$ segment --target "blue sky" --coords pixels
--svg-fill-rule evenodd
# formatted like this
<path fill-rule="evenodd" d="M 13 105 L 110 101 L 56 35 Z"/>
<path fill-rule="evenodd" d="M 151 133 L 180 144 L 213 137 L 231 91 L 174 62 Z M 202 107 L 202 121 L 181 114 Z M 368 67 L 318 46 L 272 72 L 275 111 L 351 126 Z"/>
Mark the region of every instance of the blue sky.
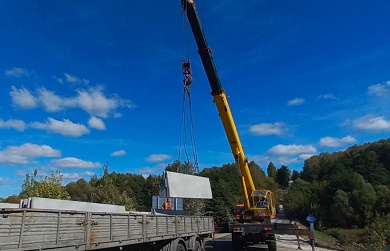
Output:
<path fill-rule="evenodd" d="M 234 161 L 210 93 L 210 89 L 197 53 L 197 49 L 187 23 L 183 21 L 179 0 L 162 2 L 142 1 L 0 1 L 0 87 L 0 198 L 19 193 L 25 174 L 37 169 L 42 176 L 59 169 L 67 182 L 102 174 L 103 163 L 110 163 L 110 171 L 144 174 L 161 174 L 164 167 L 178 158 L 182 117 L 183 93 L 181 63 L 184 55 L 191 60 L 194 80 L 191 86 L 193 122 L 200 169 Z M 213 1 L 196 0 L 197 8 L 208 43 L 212 50 L 222 84 L 227 93 L 233 114 L 247 157 L 265 169 L 271 160 L 278 168 L 283 164 L 298 171 L 302 169 L 304 159 L 314 154 L 343 150 L 352 145 L 389 138 L 390 126 L 390 21 L 388 17 L 390 2 L 386 0 L 370 1 L 291 1 L 235 0 Z"/>

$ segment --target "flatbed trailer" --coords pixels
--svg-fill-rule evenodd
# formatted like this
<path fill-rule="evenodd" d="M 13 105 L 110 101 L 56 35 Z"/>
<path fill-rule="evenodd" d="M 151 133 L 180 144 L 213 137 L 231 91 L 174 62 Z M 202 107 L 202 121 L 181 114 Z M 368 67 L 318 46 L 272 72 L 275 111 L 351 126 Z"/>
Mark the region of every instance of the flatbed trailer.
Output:
<path fill-rule="evenodd" d="M 80 211 L 15 208 L 1 208 L 0 213 L 0 250 L 15 251 L 40 250 L 54 250 L 63 251 L 108 249 L 113 250 L 155 250 L 172 251 L 203 250 L 204 243 L 207 237 L 214 236 L 214 225 L 213 218 L 208 216 L 197 217 L 193 216 L 185 216 L 146 214 L 129 212 L 121 213 L 84 212 Z"/>

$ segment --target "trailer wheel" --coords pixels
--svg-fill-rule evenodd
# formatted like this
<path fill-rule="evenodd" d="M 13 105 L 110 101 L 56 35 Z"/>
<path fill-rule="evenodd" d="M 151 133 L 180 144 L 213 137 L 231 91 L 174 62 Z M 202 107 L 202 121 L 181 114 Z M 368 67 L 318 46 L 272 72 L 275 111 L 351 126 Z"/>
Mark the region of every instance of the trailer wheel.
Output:
<path fill-rule="evenodd" d="M 268 250 L 271 251 L 277 251 L 276 241 L 275 240 L 271 240 L 269 241 L 268 242 Z"/>
<path fill-rule="evenodd" d="M 201 243 L 197 240 L 195 243 L 194 251 L 202 251 L 202 248 Z"/>
<path fill-rule="evenodd" d="M 178 243 L 176 247 L 176 251 L 186 251 L 186 250 L 185 246 L 181 243 Z"/>

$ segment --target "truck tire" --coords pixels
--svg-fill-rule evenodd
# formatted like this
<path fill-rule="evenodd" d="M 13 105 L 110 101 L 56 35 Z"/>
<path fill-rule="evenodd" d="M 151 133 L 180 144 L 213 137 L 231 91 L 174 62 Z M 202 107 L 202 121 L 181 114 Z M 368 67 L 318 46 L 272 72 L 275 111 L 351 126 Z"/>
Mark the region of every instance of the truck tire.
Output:
<path fill-rule="evenodd" d="M 185 246 L 181 243 L 178 243 L 176 247 L 176 251 L 186 251 L 186 250 Z"/>
<path fill-rule="evenodd" d="M 276 241 L 275 240 L 271 240 L 269 241 L 268 242 L 268 250 L 271 251 L 277 251 Z"/>
<path fill-rule="evenodd" d="M 239 251 L 244 250 L 244 244 L 241 234 L 233 233 L 232 234 L 232 246 L 234 251 Z"/>
<path fill-rule="evenodd" d="M 202 251 L 202 248 L 201 243 L 197 240 L 195 243 L 194 251 Z"/>

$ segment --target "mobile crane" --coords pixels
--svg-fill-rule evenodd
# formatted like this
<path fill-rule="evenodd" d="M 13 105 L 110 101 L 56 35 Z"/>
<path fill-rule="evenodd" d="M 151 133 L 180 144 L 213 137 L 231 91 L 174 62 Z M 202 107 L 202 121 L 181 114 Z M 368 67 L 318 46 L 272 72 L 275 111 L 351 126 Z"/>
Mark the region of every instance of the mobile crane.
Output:
<path fill-rule="evenodd" d="M 238 206 L 238 213 L 236 216 L 236 223 L 230 224 L 229 228 L 232 233 L 232 243 L 235 250 L 242 249 L 246 247 L 248 243 L 267 243 L 269 251 L 276 251 L 276 246 L 275 235 L 271 233 L 270 221 L 275 217 L 276 213 L 274 197 L 271 191 L 267 190 L 256 190 L 252 178 L 248 164 L 248 160 L 245 156 L 243 149 L 233 118 L 228 102 L 226 93 L 221 84 L 214 62 L 211 49 L 208 47 L 195 6 L 194 0 L 181 0 L 182 10 L 186 15 L 197 45 L 199 54 L 211 88 L 211 94 L 215 103 L 225 131 L 232 152 L 240 171 L 240 176 L 244 200 L 243 206 Z"/>

